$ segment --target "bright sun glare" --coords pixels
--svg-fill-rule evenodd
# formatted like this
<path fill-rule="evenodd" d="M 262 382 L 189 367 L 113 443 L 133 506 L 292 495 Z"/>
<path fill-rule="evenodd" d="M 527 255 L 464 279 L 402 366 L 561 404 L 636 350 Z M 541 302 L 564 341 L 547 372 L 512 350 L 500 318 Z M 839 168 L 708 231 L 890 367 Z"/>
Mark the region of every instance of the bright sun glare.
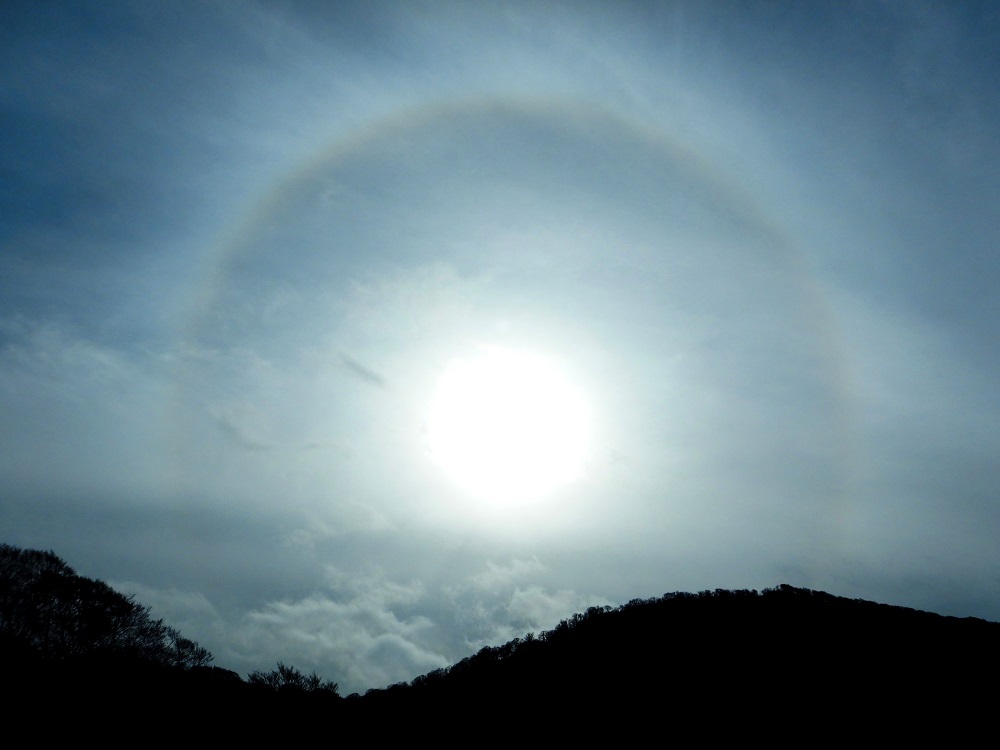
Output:
<path fill-rule="evenodd" d="M 431 402 L 427 426 L 432 454 L 441 467 L 466 490 L 480 500 L 502 507 L 533 501 L 579 476 L 587 449 L 590 429 L 588 408 L 578 388 L 544 357 L 497 346 L 483 346 L 473 356 L 454 360 L 446 369 Z"/>

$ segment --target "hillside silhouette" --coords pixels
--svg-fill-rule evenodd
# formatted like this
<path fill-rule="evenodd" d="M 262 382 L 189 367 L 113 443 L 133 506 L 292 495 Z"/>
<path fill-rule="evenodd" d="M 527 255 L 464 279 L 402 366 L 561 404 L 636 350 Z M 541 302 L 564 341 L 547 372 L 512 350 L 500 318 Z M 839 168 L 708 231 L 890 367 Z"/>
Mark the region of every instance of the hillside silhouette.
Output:
<path fill-rule="evenodd" d="M 782 585 L 767 589 L 677 592 L 612 607 L 594 607 L 562 621 L 554 629 L 483 649 L 453 665 L 392 686 L 342 697 L 335 684 L 281 663 L 272 672 L 256 671 L 246 678 L 210 664 L 213 655 L 149 614 L 149 609 L 100 582 L 81 577 L 53 553 L 0 545 L 0 648 L 11 728 L 42 712 L 50 719 L 26 723 L 50 737 L 72 739 L 109 732 L 124 740 L 128 729 L 148 739 L 178 741 L 192 736 L 253 742 L 303 740 L 319 732 L 361 732 L 386 739 L 416 739 L 430 732 L 445 744 L 515 738 L 530 730 L 536 739 L 636 738 L 648 730 L 661 736 L 694 729 L 703 740 L 755 736 L 765 721 L 769 738 L 789 741 L 805 730 L 802 742 L 863 732 L 867 738 L 963 737 L 992 726 L 1000 651 L 1000 623 L 942 615 Z"/>

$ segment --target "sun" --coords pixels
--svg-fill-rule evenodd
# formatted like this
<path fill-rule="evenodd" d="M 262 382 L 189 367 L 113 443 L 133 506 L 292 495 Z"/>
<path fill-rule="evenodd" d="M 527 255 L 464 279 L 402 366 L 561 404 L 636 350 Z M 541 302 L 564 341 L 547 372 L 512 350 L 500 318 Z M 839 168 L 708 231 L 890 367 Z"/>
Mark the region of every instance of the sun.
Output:
<path fill-rule="evenodd" d="M 590 415 L 583 394 L 552 360 L 537 354 L 494 345 L 482 345 L 471 355 L 454 359 L 445 369 L 429 404 L 427 427 L 431 453 L 438 465 L 471 496 L 495 506 L 509 507 L 537 500 L 581 475 L 590 439 Z"/>

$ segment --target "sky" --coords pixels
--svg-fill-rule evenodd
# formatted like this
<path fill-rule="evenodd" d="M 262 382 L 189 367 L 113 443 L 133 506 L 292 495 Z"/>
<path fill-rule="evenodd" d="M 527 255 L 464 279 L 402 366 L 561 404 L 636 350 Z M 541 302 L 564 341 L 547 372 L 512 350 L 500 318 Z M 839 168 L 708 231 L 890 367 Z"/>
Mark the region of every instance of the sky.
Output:
<path fill-rule="evenodd" d="M 409 680 L 587 609 L 675 592 L 793 585 L 951 615 L 1000 620 L 1000 104 L 1000 5 L 970 2 L 296 2 L 291 0 L 7 2 L 0 7 L 0 542 L 54 552 L 78 572 L 125 591 L 241 676 L 282 662 L 338 683 L 343 695 Z"/>

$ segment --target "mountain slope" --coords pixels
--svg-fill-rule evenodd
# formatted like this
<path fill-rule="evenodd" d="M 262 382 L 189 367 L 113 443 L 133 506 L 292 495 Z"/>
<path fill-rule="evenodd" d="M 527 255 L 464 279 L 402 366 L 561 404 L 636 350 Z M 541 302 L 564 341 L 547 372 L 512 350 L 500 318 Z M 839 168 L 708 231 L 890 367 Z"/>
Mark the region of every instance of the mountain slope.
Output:
<path fill-rule="evenodd" d="M 895 731 L 960 715 L 970 722 L 993 715 L 990 681 L 1000 663 L 1000 624 L 972 618 L 955 618 L 781 585 L 761 592 L 716 590 L 697 594 L 673 593 L 653 600 L 635 600 L 618 608 L 592 608 L 537 637 L 483 650 L 451 667 L 398 686 L 348 698 L 364 712 L 410 711 L 423 716 L 481 717 L 516 706 L 518 716 L 585 736 L 609 721 L 621 726 L 665 718 L 707 722 L 718 732 L 727 729 L 771 715 L 813 719 L 838 728 L 884 726 L 889 722 Z"/>
<path fill-rule="evenodd" d="M 161 622 L 151 620 L 145 607 L 91 580 L 79 576 L 52 553 L 0 546 L 0 660 L 8 689 L 6 701 L 9 730 L 43 731 L 48 738 L 78 739 L 91 736 L 129 738 L 156 735 L 160 740 L 187 740 L 195 730 L 201 738 L 258 743 L 310 741 L 318 732 L 372 733 L 382 739 L 448 737 L 447 742 L 520 741 L 529 736 L 564 743 L 598 738 L 619 741 L 646 738 L 650 731 L 695 730 L 714 739 L 741 740 L 762 734 L 785 745 L 819 738 L 929 739 L 952 742 L 993 729 L 997 673 L 1000 667 L 1000 624 L 975 618 L 956 618 L 783 585 L 762 591 L 722 590 L 669 594 L 616 607 L 592 608 L 561 622 L 554 630 L 487 647 L 451 666 L 365 695 L 339 696 L 333 689 L 303 690 L 310 680 L 279 663 L 279 673 L 245 681 L 230 671 L 207 666 L 211 656 Z M 277 680 L 282 669 L 300 681 Z M 41 710 L 51 719 L 43 727 L 36 718 Z"/>

